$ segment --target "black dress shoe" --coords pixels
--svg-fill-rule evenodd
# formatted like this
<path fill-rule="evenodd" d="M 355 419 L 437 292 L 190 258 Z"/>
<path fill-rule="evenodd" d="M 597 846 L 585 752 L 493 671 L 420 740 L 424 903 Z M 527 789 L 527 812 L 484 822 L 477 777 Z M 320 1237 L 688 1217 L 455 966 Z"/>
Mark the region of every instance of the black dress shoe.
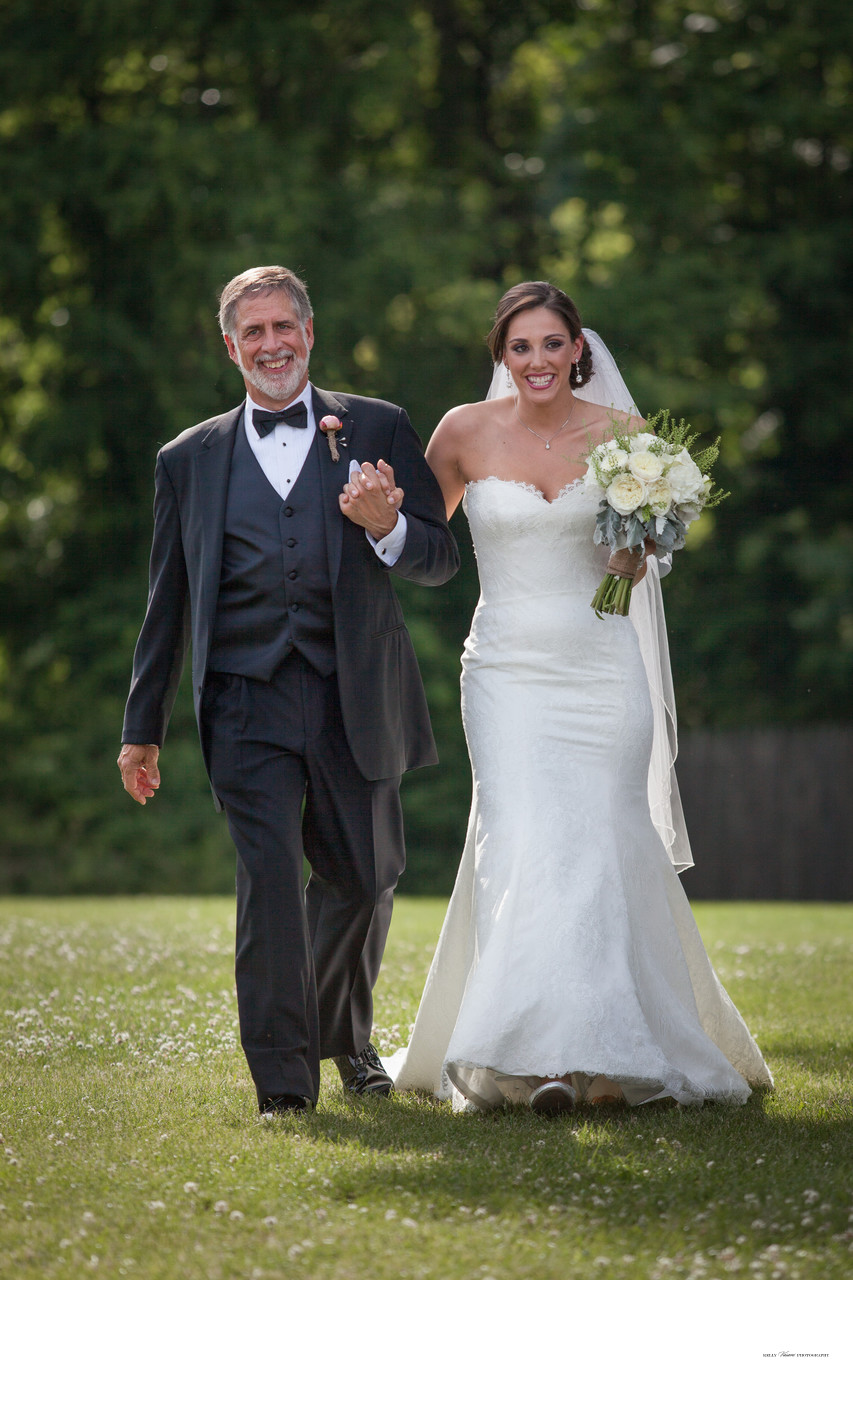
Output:
<path fill-rule="evenodd" d="M 295 1114 L 301 1114 L 313 1108 L 313 1104 L 307 1096 L 284 1094 L 265 1099 L 261 1105 L 259 1114 L 263 1118 L 268 1119 Z"/>
<path fill-rule="evenodd" d="M 373 1046 L 369 1043 L 359 1056 L 342 1056 L 334 1058 L 345 1089 L 357 1095 L 377 1095 L 388 1096 L 393 1088 L 393 1082 L 383 1066 Z"/>

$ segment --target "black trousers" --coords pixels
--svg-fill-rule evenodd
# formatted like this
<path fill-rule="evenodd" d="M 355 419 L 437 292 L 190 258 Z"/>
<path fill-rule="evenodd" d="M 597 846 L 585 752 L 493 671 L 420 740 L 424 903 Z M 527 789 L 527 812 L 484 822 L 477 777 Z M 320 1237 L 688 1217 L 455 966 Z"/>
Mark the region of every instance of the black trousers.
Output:
<path fill-rule="evenodd" d="M 210 674 L 204 691 L 203 722 L 212 784 L 224 807 L 237 853 L 237 914 L 236 979 L 241 1041 L 261 1104 L 268 1096 L 300 1094 L 317 1103 L 321 1059 L 345 1054 L 358 1055 L 371 1038 L 374 991 L 391 917 L 394 888 L 406 862 L 398 779 L 367 782 L 356 767 L 345 736 L 335 675 L 323 678 L 295 651 L 269 683 L 232 674 Z M 305 888 L 303 854 L 312 869 Z"/>

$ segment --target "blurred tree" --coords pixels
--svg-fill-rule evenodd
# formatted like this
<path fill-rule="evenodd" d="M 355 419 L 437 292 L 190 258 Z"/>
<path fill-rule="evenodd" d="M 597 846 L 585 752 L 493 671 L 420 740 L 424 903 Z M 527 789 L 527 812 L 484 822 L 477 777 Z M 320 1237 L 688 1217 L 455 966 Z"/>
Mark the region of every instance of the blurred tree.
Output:
<path fill-rule="evenodd" d="M 853 646 L 853 497 L 841 478 L 850 415 L 849 346 L 844 295 L 849 263 L 849 11 L 839 0 L 714 0 L 701 14 L 674 0 L 418 0 L 298 0 L 266 13 L 244 0 L 186 0 L 178 11 L 159 0 L 72 0 L 49 15 L 33 0 L 8 0 L 0 16 L 0 183 L 4 220 L 0 238 L 0 721 L 4 740 L 0 888 L 35 891 L 224 888 L 231 882 L 231 852 L 222 822 L 212 817 L 188 699 L 179 701 L 164 757 L 164 793 L 143 813 L 122 795 L 114 762 L 132 651 L 144 603 L 153 460 L 162 441 L 242 396 L 214 325 L 217 291 L 233 273 L 260 262 L 286 261 L 306 276 L 318 314 L 314 380 L 403 402 L 426 437 L 445 408 L 481 396 L 490 370 L 482 339 L 501 289 L 524 276 L 550 276 L 577 295 L 586 320 L 608 338 L 643 408 L 665 404 L 724 436 L 724 480 L 734 493 L 683 556 L 667 588 L 681 714 L 693 723 L 848 717 Z M 458 715 L 458 657 L 477 591 L 464 518 L 457 518 L 466 567 L 442 592 L 401 588 L 435 713 L 442 765 L 406 780 L 411 890 L 446 887 L 463 837 L 469 775 Z"/>
<path fill-rule="evenodd" d="M 723 433 L 723 458 L 714 474 L 733 496 L 694 529 L 694 542 L 666 586 L 667 607 L 681 720 L 694 726 L 835 721 L 853 716 L 853 501 L 849 453 L 853 408 L 850 317 L 853 130 L 850 115 L 852 11 L 844 1 L 716 0 L 698 12 L 680 3 L 601 3 L 585 0 L 577 20 L 546 31 L 516 56 L 519 70 L 542 76 L 540 101 L 548 166 L 543 198 L 556 237 L 548 266 L 616 350 L 641 409 L 685 412 L 706 433 Z"/>

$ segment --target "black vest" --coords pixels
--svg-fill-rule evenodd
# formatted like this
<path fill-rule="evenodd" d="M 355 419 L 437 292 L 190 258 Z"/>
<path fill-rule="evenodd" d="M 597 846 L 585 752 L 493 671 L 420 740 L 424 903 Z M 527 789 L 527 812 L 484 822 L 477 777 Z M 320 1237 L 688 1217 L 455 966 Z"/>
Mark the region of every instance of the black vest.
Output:
<path fill-rule="evenodd" d="M 283 500 L 270 484 L 249 445 L 242 417 L 238 424 L 229 479 L 218 599 L 208 669 L 269 681 L 295 647 L 324 677 L 335 669 L 333 613 L 320 471 L 316 436 L 292 492 Z"/>

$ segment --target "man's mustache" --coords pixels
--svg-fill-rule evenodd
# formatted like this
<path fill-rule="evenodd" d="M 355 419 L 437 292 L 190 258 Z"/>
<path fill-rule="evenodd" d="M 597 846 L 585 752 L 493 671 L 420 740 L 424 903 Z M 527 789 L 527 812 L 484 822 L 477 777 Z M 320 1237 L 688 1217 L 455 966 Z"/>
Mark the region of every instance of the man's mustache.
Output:
<path fill-rule="evenodd" d="M 254 362 L 255 365 L 259 365 L 265 362 L 278 360 L 284 357 L 290 357 L 295 359 L 295 355 L 287 349 L 274 353 L 267 353 L 263 352 L 256 355 Z"/>

